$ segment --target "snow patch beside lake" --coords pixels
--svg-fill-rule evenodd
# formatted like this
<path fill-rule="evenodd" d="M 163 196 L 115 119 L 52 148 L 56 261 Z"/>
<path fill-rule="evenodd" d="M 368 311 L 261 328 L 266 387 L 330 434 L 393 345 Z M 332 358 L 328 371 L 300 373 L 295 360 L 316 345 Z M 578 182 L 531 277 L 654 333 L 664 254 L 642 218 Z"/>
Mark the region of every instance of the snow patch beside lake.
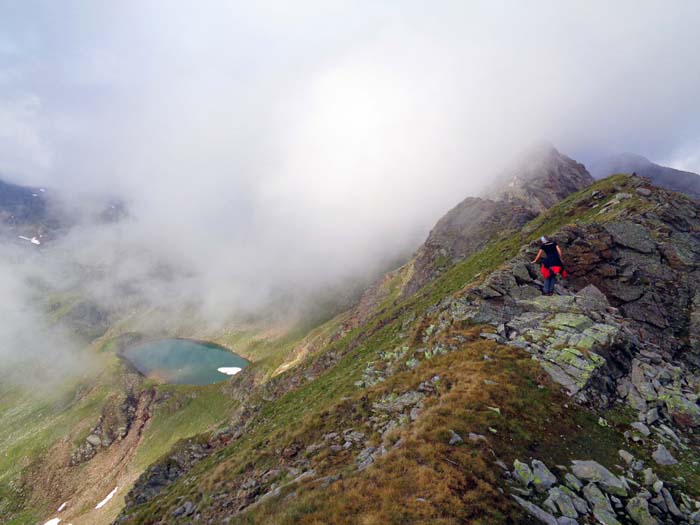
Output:
<path fill-rule="evenodd" d="M 224 374 L 230 375 L 234 375 L 238 373 L 242 370 L 242 368 L 236 367 L 221 367 L 217 368 L 218 371 Z"/>

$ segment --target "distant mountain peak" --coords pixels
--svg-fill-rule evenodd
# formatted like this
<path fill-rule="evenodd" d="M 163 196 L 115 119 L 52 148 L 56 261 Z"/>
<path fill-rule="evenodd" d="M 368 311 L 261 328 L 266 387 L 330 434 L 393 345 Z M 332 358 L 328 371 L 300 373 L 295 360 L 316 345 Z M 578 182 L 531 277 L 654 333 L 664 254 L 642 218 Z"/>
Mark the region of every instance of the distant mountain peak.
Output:
<path fill-rule="evenodd" d="M 654 163 L 643 156 L 635 153 L 626 152 L 601 159 L 592 163 L 589 170 L 596 179 L 603 178 L 616 173 L 633 173 L 650 179 L 653 184 L 669 190 L 680 192 L 696 199 L 700 199 L 700 175 L 692 172 L 684 171 Z"/>

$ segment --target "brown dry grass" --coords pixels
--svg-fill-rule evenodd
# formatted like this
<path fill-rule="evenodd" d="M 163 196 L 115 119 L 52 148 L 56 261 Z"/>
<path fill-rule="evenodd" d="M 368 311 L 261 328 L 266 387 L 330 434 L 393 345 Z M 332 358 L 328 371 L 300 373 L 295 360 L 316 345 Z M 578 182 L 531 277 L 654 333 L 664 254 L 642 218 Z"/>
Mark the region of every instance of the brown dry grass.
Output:
<path fill-rule="evenodd" d="M 441 376 L 439 395 L 429 401 L 416 422 L 392 436 L 392 441 L 401 437 L 402 446 L 392 449 L 372 467 L 360 473 L 353 473 L 324 489 L 309 483 L 295 498 L 276 504 L 262 505 L 240 520 L 249 523 L 348 524 L 431 523 L 435 524 L 480 523 L 517 523 L 521 514 L 499 490 L 500 469 L 494 464 L 494 450 L 507 448 L 500 443 L 509 439 L 490 432 L 489 427 L 497 429 L 508 417 L 516 417 L 523 397 L 517 391 L 523 387 L 538 390 L 530 378 L 540 374 L 540 369 L 523 353 L 485 341 L 470 343 L 466 349 L 427 362 L 414 371 L 401 374 L 366 393 L 371 399 L 393 391 L 403 391 L 436 374 Z M 466 439 L 463 445 L 448 445 L 450 428 Z M 485 434 L 489 442 L 471 442 L 467 437 L 470 432 Z M 486 407 L 495 405 L 501 409 L 501 416 Z M 485 384 L 487 379 L 498 384 Z"/>

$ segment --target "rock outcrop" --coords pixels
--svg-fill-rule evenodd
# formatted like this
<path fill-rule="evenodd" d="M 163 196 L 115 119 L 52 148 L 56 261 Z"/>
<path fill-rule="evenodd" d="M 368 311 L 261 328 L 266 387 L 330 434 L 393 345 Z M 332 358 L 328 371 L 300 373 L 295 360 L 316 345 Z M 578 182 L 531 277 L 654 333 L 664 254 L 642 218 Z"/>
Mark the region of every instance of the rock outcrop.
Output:
<path fill-rule="evenodd" d="M 600 523 L 606 525 L 623 525 L 700 524 L 700 503 L 679 490 L 673 495 L 649 468 L 644 474 L 638 469 L 630 469 L 622 475 L 616 475 L 594 460 L 573 460 L 570 467 L 559 466 L 563 480 L 553 475 L 541 461 L 534 459 L 531 465 L 547 469 L 553 477 L 546 490 L 539 489 L 532 477 L 523 477 L 522 472 L 530 469 L 527 463 L 516 460 L 509 481 L 512 497 L 529 514 L 542 523 L 554 525 L 571 525 L 577 523 Z"/>
<path fill-rule="evenodd" d="M 549 144 L 531 150 L 518 161 L 513 169 L 502 175 L 486 198 L 468 197 L 440 219 L 415 257 L 412 277 L 404 289 L 404 296 L 410 295 L 453 263 L 475 253 L 495 237 L 520 228 L 537 215 L 571 194 L 591 184 L 594 180 L 583 165 L 563 155 Z"/>

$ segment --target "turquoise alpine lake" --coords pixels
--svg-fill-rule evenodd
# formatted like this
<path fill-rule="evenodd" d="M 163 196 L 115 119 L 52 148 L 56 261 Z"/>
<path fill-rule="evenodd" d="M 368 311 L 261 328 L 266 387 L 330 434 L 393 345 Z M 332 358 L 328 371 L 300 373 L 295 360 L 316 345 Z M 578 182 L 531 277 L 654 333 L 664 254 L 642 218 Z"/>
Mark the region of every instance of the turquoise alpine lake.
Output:
<path fill-rule="evenodd" d="M 249 364 L 246 360 L 225 348 L 215 344 L 185 339 L 161 339 L 137 344 L 126 349 L 120 355 L 133 365 L 139 372 L 148 377 L 163 382 L 177 384 L 204 385 L 220 382 L 237 373 Z"/>

